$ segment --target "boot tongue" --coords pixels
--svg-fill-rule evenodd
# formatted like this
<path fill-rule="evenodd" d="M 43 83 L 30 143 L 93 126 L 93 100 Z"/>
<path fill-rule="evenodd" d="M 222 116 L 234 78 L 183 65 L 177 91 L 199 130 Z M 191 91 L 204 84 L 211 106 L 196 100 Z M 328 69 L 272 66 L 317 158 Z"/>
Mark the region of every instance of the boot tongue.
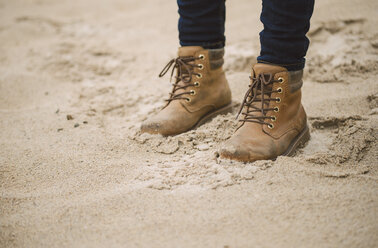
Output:
<path fill-rule="evenodd" d="M 200 46 L 185 46 L 183 47 L 179 47 L 178 54 L 179 57 L 194 56 L 196 52 L 203 50 L 205 50 Z"/>
<path fill-rule="evenodd" d="M 186 46 L 182 47 L 179 47 L 178 54 L 179 57 L 186 57 L 195 56 L 195 55 L 198 51 L 205 50 L 200 46 Z M 189 73 L 183 66 L 181 69 L 182 74 L 186 75 Z M 181 82 L 178 84 L 182 86 L 185 83 Z M 185 90 L 180 90 L 176 92 L 178 93 L 182 93 L 180 92 Z M 178 73 L 178 71 L 176 72 Z M 176 75 L 178 76 L 178 74 Z"/>
<path fill-rule="evenodd" d="M 269 74 L 273 75 L 272 76 L 272 81 L 275 74 L 279 72 L 285 71 L 287 70 L 283 67 L 278 66 L 274 65 L 259 63 L 258 63 L 253 66 L 252 71 L 252 78 L 256 78 L 261 74 L 266 74 L 264 76 L 267 81 L 269 80 Z M 269 101 L 267 100 L 265 101 L 264 106 L 262 106 L 262 102 L 260 100 L 255 102 L 254 102 L 250 105 L 259 109 L 263 107 L 267 108 L 269 105 Z M 265 100 L 266 99 L 270 99 L 270 94 L 265 93 L 272 90 L 272 84 L 267 84 L 269 85 L 264 85 L 265 90 L 264 95 Z M 253 89 L 253 95 L 257 95 L 257 98 L 260 99 L 262 98 L 262 93 L 260 90 L 260 86 L 258 86 L 258 88 Z M 263 116 L 262 112 L 256 111 L 254 111 L 253 114 L 255 116 Z M 248 111 L 247 110 L 248 107 L 245 107 L 244 111 Z"/>
<path fill-rule="evenodd" d="M 195 55 L 198 51 L 205 50 L 200 46 L 186 46 L 182 47 L 179 47 L 178 52 L 178 57 L 186 57 L 195 56 Z M 181 67 L 181 72 L 183 76 L 188 75 L 189 72 L 183 67 Z M 178 94 L 180 94 L 188 91 L 185 89 L 179 89 L 175 91 L 175 95 Z M 181 87 L 186 85 L 185 84 L 183 81 L 179 81 L 181 82 L 178 82 L 177 87 Z M 176 71 L 176 76 L 179 76 L 179 71 Z"/>
<path fill-rule="evenodd" d="M 264 76 L 267 81 L 269 79 L 269 75 L 268 74 L 271 74 L 272 76 L 272 81 L 274 78 L 274 76 L 276 73 L 283 72 L 287 71 L 286 68 L 280 66 L 268 64 L 260 63 L 256 63 L 258 64 L 255 64 L 252 70 L 252 78 L 255 74 L 255 77 L 257 77 L 261 74 L 266 74 Z M 267 91 L 271 91 L 272 89 L 273 84 L 267 84 L 269 85 L 265 85 L 265 90 Z M 271 96 L 268 94 L 264 94 L 264 98 L 268 98 Z M 259 89 L 255 89 L 260 92 L 260 96 L 261 98 L 261 93 Z M 261 106 L 261 103 L 257 103 L 260 104 Z"/>
<path fill-rule="evenodd" d="M 269 75 L 267 74 L 271 74 L 272 75 L 271 80 L 273 80 L 275 74 L 281 72 L 286 71 L 286 68 L 280 66 L 267 64 L 259 63 L 258 63 L 254 65 L 252 71 L 252 77 L 255 78 L 262 74 L 265 74 L 264 77 L 267 82 L 269 79 Z M 272 88 L 272 84 L 267 84 L 269 85 L 265 85 L 265 89 L 269 92 Z M 269 98 L 269 95 L 265 94 L 265 98 Z M 257 89 L 255 90 L 260 91 L 260 87 Z"/>
<path fill-rule="evenodd" d="M 280 66 L 267 64 L 259 63 L 258 63 L 254 65 L 252 71 L 252 75 L 253 77 L 254 72 L 256 76 L 262 73 L 269 74 L 269 73 L 273 75 L 280 72 L 284 72 L 287 71 L 286 68 Z"/>

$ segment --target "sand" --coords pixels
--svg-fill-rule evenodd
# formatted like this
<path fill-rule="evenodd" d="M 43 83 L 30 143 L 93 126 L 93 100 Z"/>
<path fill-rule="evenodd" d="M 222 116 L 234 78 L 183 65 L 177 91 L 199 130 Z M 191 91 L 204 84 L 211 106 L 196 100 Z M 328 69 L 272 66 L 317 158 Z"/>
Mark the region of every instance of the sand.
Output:
<path fill-rule="evenodd" d="M 312 135 L 310 142 L 293 157 L 280 157 L 274 161 L 262 161 L 246 164 L 219 159 L 217 152 L 223 141 L 231 136 L 235 128 L 236 111 L 249 82 L 248 77 L 259 50 L 258 33 L 262 26 L 258 19 L 262 1 L 227 1 L 227 40 L 225 69 L 232 89 L 235 111 L 231 114 L 219 116 L 196 130 L 169 138 L 139 133 L 140 123 L 163 105 L 170 89 L 168 78 L 157 79 L 158 72 L 177 52 L 177 9 L 175 1 L 163 0 L 134 1 L 130 0 L 59 0 L 1 0 L 0 5 L 0 247 L 306 247 L 378 247 L 378 151 L 377 147 L 378 89 L 378 19 L 376 13 L 378 2 L 374 0 L 317 0 L 310 33 L 311 45 L 308 54 L 303 99 L 309 118 Z"/>

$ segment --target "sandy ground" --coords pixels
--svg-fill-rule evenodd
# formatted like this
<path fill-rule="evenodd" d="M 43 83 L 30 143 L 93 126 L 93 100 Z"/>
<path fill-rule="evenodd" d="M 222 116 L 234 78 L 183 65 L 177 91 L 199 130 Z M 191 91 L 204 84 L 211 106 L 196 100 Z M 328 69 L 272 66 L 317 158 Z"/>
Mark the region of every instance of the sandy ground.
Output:
<path fill-rule="evenodd" d="M 235 127 L 235 113 L 218 117 L 196 130 L 170 138 L 140 134 L 138 130 L 140 123 L 161 106 L 170 89 L 168 78 L 158 79 L 157 75 L 168 60 L 175 56 L 177 49 L 177 9 L 175 1 L 163 0 L 80 0 L 76 1 L 60 0 L 0 0 L 0 247 L 294 247 L 378 247 L 378 155 L 377 142 L 378 86 L 377 82 L 378 66 L 378 2 L 374 0 L 317 0 L 310 34 L 311 45 L 308 55 L 303 102 L 308 113 L 313 139 L 294 157 L 280 157 L 275 161 L 260 161 L 249 165 L 216 159 L 217 148 L 232 134 Z M 225 69 L 232 89 L 236 108 L 249 84 L 248 75 L 259 49 L 258 36 L 261 25 L 258 21 L 261 1 L 227 1 L 227 40 Z"/>

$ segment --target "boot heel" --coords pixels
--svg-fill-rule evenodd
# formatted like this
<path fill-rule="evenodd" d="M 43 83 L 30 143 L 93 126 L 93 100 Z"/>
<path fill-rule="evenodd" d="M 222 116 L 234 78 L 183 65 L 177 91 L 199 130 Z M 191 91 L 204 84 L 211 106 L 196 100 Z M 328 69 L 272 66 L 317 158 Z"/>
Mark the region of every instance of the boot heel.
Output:
<path fill-rule="evenodd" d="M 306 145 L 310 139 L 311 137 L 310 132 L 308 126 L 306 126 L 305 130 L 303 131 L 305 131 L 303 135 L 301 140 L 299 142 L 298 148 L 302 148 L 306 146 Z"/>

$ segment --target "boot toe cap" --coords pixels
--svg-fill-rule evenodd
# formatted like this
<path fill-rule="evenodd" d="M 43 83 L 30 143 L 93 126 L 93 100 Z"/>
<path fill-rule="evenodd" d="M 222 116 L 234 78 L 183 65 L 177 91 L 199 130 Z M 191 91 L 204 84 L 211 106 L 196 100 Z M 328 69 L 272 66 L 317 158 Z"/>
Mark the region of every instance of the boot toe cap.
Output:
<path fill-rule="evenodd" d="M 142 124 L 140 129 L 142 133 L 159 134 L 165 136 L 175 135 L 181 132 L 182 132 L 182 125 L 179 125 L 175 119 L 174 119 L 173 119 L 151 118 L 143 123 Z"/>
<path fill-rule="evenodd" d="M 161 124 L 156 122 L 144 122 L 146 123 L 142 123 L 141 128 L 140 128 L 142 133 L 158 134 L 161 129 Z"/>
<path fill-rule="evenodd" d="M 262 160 L 269 159 L 269 157 L 261 146 L 255 145 L 251 145 L 243 144 L 243 142 L 233 142 L 233 140 L 226 141 L 219 153 L 222 158 L 223 158 L 240 161 L 243 162 L 253 162 L 258 160 Z"/>
<path fill-rule="evenodd" d="M 221 149 L 219 155 L 220 153 L 221 158 L 223 158 L 240 161 L 245 162 L 252 162 L 258 159 L 252 157 L 249 151 L 239 146 L 229 145 L 227 145 Z"/>
<path fill-rule="evenodd" d="M 153 120 L 148 120 L 143 123 L 142 124 L 140 130 L 143 133 L 155 134 L 159 134 L 165 136 L 172 135 L 175 133 L 174 130 L 170 129 L 167 124 L 161 121 Z"/>

